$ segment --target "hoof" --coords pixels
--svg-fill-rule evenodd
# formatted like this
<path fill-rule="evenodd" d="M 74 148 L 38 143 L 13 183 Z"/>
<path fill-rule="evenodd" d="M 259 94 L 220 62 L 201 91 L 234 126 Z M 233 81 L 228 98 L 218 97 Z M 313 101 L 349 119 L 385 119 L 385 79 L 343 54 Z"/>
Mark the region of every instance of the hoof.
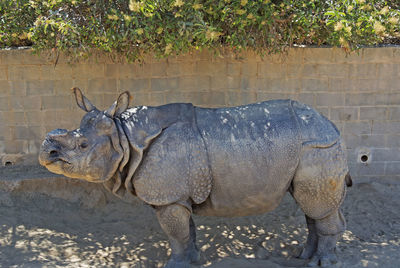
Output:
<path fill-rule="evenodd" d="M 320 255 L 316 254 L 315 254 L 307 265 L 309 267 L 314 267 L 319 265 L 319 266 L 323 267 L 327 267 L 331 265 L 333 265 L 337 263 L 337 258 L 335 254 Z"/>
<path fill-rule="evenodd" d="M 186 261 L 179 261 L 172 259 L 170 259 L 164 267 L 165 268 L 190 268 L 190 264 Z"/>
<path fill-rule="evenodd" d="M 307 259 L 311 258 L 315 250 L 313 249 L 311 249 L 306 247 L 304 248 L 303 248 L 301 252 L 297 257 L 297 258 L 302 259 Z"/>

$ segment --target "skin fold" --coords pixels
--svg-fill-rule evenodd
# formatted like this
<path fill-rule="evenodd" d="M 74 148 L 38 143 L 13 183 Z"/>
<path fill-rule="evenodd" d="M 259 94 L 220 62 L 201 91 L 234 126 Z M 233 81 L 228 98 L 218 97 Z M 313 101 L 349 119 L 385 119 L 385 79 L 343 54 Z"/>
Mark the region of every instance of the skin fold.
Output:
<path fill-rule="evenodd" d="M 128 92 L 122 93 L 114 104 L 104 111 L 98 110 L 82 93 L 78 88 L 73 88 L 77 105 L 86 112 L 78 128 L 71 131 L 57 129 L 48 133 L 40 149 L 39 162 L 52 172 L 75 178 L 97 183 L 103 183 L 106 188 L 118 196 L 133 194 L 154 208 L 161 227 L 168 236 L 172 253 L 166 267 L 188 267 L 199 260 L 199 251 L 196 245 L 195 225 L 192 218 L 193 213 L 201 215 L 233 217 L 264 213 L 276 209 L 286 192 L 290 192 L 305 214 L 309 234 L 305 246 L 299 258 L 310 259 L 309 266 L 327 266 L 337 261 L 335 251 L 336 243 L 346 228 L 345 220 L 340 210 L 346 191 L 346 186 L 351 184 L 346 161 L 345 146 L 336 127 L 327 119 L 312 108 L 293 100 L 276 100 L 228 108 L 200 108 L 189 104 L 179 103 L 153 107 L 141 106 L 129 108 L 130 96 Z"/>

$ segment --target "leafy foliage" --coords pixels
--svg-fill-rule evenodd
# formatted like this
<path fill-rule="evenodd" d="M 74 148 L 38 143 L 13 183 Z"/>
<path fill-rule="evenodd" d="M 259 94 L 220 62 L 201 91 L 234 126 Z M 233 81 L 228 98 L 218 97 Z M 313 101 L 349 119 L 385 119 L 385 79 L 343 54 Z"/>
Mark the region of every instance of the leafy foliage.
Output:
<path fill-rule="evenodd" d="M 182 53 L 193 49 L 229 47 L 236 51 L 249 48 L 261 52 L 278 52 L 294 45 L 327 45 L 340 46 L 348 50 L 367 45 L 374 45 L 382 43 L 398 42 L 400 35 L 400 3 L 396 0 L 264 0 L 95 0 L 26 0 L 6 1 L 2 0 L 0 4 L 0 47 L 31 45 L 37 50 L 48 49 L 59 51 L 75 52 L 74 55 L 85 55 L 94 49 L 123 55 L 132 60 L 139 59 L 147 52 L 152 52 L 159 56 Z"/>

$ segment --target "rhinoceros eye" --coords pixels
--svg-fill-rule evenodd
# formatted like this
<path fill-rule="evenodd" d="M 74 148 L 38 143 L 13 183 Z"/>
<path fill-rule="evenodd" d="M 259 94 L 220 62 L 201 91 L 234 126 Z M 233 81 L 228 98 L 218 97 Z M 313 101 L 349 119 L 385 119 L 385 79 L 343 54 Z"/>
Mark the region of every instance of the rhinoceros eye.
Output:
<path fill-rule="evenodd" d="M 82 149 L 84 149 L 88 147 L 88 143 L 84 141 L 85 142 L 80 143 L 79 147 Z"/>

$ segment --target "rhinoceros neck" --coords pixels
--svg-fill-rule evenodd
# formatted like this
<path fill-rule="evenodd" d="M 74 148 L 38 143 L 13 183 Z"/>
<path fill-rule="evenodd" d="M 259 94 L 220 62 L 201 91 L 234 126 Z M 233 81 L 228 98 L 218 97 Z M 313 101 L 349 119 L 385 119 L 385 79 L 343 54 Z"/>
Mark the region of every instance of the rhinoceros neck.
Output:
<path fill-rule="evenodd" d="M 135 194 L 133 183 L 135 173 L 142 161 L 143 154 L 149 144 L 149 139 L 157 136 L 165 129 L 177 122 L 188 121 L 194 120 L 194 110 L 192 104 L 178 103 L 154 107 L 144 106 L 139 106 L 128 109 L 118 117 L 115 121 L 120 139 L 121 145 L 124 151 L 124 156 L 119 166 L 117 173 L 114 177 L 120 177 L 120 180 L 115 180 L 115 184 L 112 192 L 116 194 L 128 190 L 130 193 Z"/>

